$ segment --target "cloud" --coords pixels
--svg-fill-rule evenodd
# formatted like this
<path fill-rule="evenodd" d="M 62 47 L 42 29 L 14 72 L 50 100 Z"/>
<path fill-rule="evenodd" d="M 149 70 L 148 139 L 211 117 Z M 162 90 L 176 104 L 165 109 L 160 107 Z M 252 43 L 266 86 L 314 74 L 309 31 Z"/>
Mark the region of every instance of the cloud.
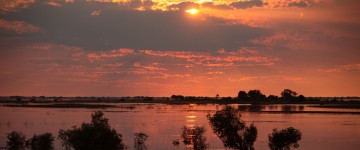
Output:
<path fill-rule="evenodd" d="M 298 2 L 292 2 L 288 4 L 288 7 L 299 7 L 304 8 L 308 6 L 308 4 L 304 1 L 300 1 Z"/>
<path fill-rule="evenodd" d="M 246 0 L 248 1 L 243 1 L 233 2 L 229 5 L 231 6 L 238 9 L 243 9 L 255 7 L 264 7 L 262 6 L 267 5 L 266 1 L 264 4 L 263 0 Z"/>
<path fill-rule="evenodd" d="M 338 93 L 345 95 L 358 92 L 359 87 L 358 82 L 360 37 L 358 1 L 352 0 L 331 1 L 317 0 L 287 0 L 265 1 L 245 1 L 236 9 L 228 5 L 238 0 L 203 2 L 197 1 L 166 3 L 162 1 L 123 1 L 111 0 L 94 1 L 76 0 L 74 1 L 54 1 L 61 5 L 57 7 L 50 6 L 44 1 L 15 1 L 14 5 L 1 5 L 0 22 L 0 40 L 1 50 L 0 69 L 2 73 L 0 77 L 0 95 L 18 94 L 41 95 L 47 94 L 70 95 L 147 95 L 166 96 L 176 93 L 187 95 L 211 95 L 215 93 L 234 95 L 238 89 L 264 89 L 265 93 L 272 91 L 277 94 L 285 87 L 297 89 L 307 95 L 316 95 Z M 188 7 L 198 7 L 200 13 L 196 15 L 189 15 L 183 12 Z M 337 92 L 339 86 L 344 85 L 344 91 Z M 298 9 L 302 1 L 308 5 Z M 300 13 L 306 14 L 299 18 Z"/>
<path fill-rule="evenodd" d="M 352 71 L 359 72 L 360 72 L 360 64 L 348 64 L 346 65 L 341 65 L 335 66 L 331 68 L 325 69 L 318 69 L 318 71 L 332 73 L 350 72 Z"/>
<path fill-rule="evenodd" d="M 112 95 L 120 95 L 124 91 L 123 95 L 143 93 L 145 95 L 153 95 L 148 93 L 151 91 L 163 95 L 165 90 L 168 96 L 174 92 L 185 91 L 194 86 L 198 88 L 207 88 L 207 82 L 212 81 L 227 80 L 226 75 L 233 75 L 237 71 L 242 72 L 264 67 L 262 64 L 277 62 L 276 58 L 261 56 L 257 53 L 238 51 L 224 51 L 220 53 L 214 52 L 154 51 L 156 50 L 141 50 L 123 49 L 103 51 L 87 51 L 77 47 L 47 43 L 42 44 L 33 44 L 15 47 L 8 51 L 0 51 L 1 56 L 0 63 L 5 65 L 0 66 L 2 73 L 0 77 L 1 82 L 0 89 L 9 88 L 6 90 L 1 90 L 0 94 L 10 94 L 15 91 L 24 91 L 33 95 L 44 93 L 52 95 L 78 95 L 82 93 L 97 95 L 102 95 L 105 91 L 99 90 L 103 87 Z M 187 94 L 196 94 L 193 90 Z M 218 64 L 227 64 L 225 67 Z M 129 92 L 130 90 L 139 92 Z M 101 91 L 94 92 L 96 89 Z M 172 83 L 179 83 L 175 85 Z"/>
<path fill-rule="evenodd" d="M 9 21 L 2 19 L 0 19 L 0 29 L 8 30 L 9 31 L 13 31 L 19 34 L 26 33 L 36 32 L 40 32 L 41 30 L 40 28 L 33 25 L 27 23 L 23 21 Z"/>
<path fill-rule="evenodd" d="M 50 2 L 46 2 L 45 4 L 56 7 L 60 7 L 63 6 L 59 3 L 52 1 L 48 1 Z"/>
<path fill-rule="evenodd" d="M 269 30 L 262 28 L 251 27 L 239 24 L 233 24 L 232 20 L 225 19 L 204 15 L 190 17 L 182 11 L 148 11 L 144 12 L 135 10 L 130 10 L 118 9 L 119 6 L 111 3 L 87 2 L 76 2 L 65 4 L 61 7 L 54 8 L 40 3 L 33 4 L 26 10 L 3 15 L 6 20 L 22 20 L 45 30 L 40 34 L 32 35 L 28 37 L 33 41 L 40 42 L 48 42 L 80 47 L 86 50 L 108 50 L 122 48 L 129 48 L 137 50 L 142 49 L 167 50 L 213 51 L 220 49 L 233 50 L 252 45 L 251 39 L 268 34 Z M 94 13 L 94 10 L 101 10 L 101 16 L 99 11 Z M 95 17 L 89 14 L 100 15 Z M 47 12 L 45 16 L 43 12 Z"/>
<path fill-rule="evenodd" d="M 30 5 L 36 2 L 34 1 L 36 0 L 1 0 L 0 3 L 0 13 L 6 13 L 10 11 L 14 11 L 18 9 L 19 8 L 26 8 Z"/>
<path fill-rule="evenodd" d="M 91 12 L 91 16 L 99 16 L 101 14 L 101 10 L 93 10 L 95 11 Z"/>

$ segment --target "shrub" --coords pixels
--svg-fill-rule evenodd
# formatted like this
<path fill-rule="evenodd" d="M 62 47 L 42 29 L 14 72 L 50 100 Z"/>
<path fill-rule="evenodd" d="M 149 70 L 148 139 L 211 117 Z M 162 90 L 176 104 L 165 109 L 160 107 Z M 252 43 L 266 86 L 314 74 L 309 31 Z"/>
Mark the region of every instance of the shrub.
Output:
<path fill-rule="evenodd" d="M 116 129 L 111 129 L 108 122 L 107 118 L 103 117 L 104 114 L 100 111 L 91 114 L 92 119 L 90 123 L 82 123 L 80 128 L 75 127 L 69 130 L 59 130 L 59 137 L 62 141 L 63 146 L 67 149 L 71 147 L 77 150 L 97 150 L 102 149 L 111 150 L 126 149 L 122 142 L 122 135 L 117 133 Z"/>
<path fill-rule="evenodd" d="M 53 144 L 54 138 L 51 133 L 47 133 L 39 135 L 35 135 L 27 142 L 29 143 L 32 150 L 53 150 Z"/>
<path fill-rule="evenodd" d="M 9 150 L 24 150 L 26 146 L 26 144 L 25 135 L 20 132 L 12 131 L 14 132 L 12 132 L 7 135 L 8 142 L 7 140 L 7 146 Z"/>
<path fill-rule="evenodd" d="M 257 128 L 252 124 L 248 127 L 247 127 L 245 122 L 241 120 L 241 113 L 232 107 L 228 106 L 222 110 L 218 111 L 213 115 L 208 114 L 208 116 L 207 116 L 209 120 L 214 133 L 221 139 L 225 147 L 236 149 L 245 150 L 251 149 L 250 150 L 254 149 L 253 145 L 256 140 L 257 136 Z"/>
<path fill-rule="evenodd" d="M 300 131 L 301 130 L 296 129 L 292 127 L 291 127 L 278 131 L 277 129 L 273 129 L 273 131 L 272 133 L 268 135 L 269 142 L 269 146 L 271 150 L 289 150 L 292 145 L 294 148 L 298 148 L 299 146 L 298 141 L 301 140 L 302 135 Z"/>

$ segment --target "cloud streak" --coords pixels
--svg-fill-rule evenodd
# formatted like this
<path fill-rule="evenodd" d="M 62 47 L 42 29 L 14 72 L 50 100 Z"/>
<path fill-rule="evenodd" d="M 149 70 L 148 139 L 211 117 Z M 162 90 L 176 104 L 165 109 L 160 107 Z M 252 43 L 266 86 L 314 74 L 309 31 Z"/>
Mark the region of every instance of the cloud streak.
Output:
<path fill-rule="evenodd" d="M 7 30 L 7 31 L 11 31 L 15 32 L 19 34 L 26 33 L 36 32 L 40 32 L 41 30 L 40 28 L 33 25 L 27 23 L 23 21 L 9 21 L 2 19 L 0 19 L 0 29 Z"/>

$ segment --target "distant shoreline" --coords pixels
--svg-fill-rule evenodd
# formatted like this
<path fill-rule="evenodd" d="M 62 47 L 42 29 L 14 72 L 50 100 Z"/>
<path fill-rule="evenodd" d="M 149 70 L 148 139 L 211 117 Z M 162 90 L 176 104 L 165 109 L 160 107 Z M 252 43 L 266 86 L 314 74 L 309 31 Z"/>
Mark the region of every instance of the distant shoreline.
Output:
<path fill-rule="evenodd" d="M 247 105 L 251 107 L 260 107 L 268 105 L 309 105 L 305 107 L 327 108 L 356 109 L 360 109 L 360 102 L 356 101 L 329 102 L 310 101 L 298 102 L 280 101 L 282 102 L 276 101 L 277 102 L 271 101 L 227 101 L 213 100 L 209 101 L 195 100 L 171 100 L 159 101 L 155 100 L 149 101 L 143 101 L 145 100 L 138 101 L 134 100 L 130 101 L 119 101 L 115 100 L 101 101 L 67 100 L 69 101 L 20 101 L 22 102 L 14 101 L 0 101 L 0 106 L 5 107 L 17 107 L 40 108 L 84 108 L 95 109 L 118 108 L 123 108 L 132 109 L 136 108 L 132 104 L 136 105 L 147 104 L 154 104 L 177 105 L 189 105 L 193 104 L 200 105 L 205 105 L 210 104 L 208 105 L 217 104 L 223 105 L 232 104 L 242 104 Z M 285 113 L 317 113 L 317 112 L 287 111 Z M 129 106 L 120 106 L 114 104 L 130 104 Z M 270 111 L 267 113 L 278 113 L 276 112 Z M 333 113 L 331 112 L 321 112 L 324 113 Z M 262 112 L 268 112 L 266 111 L 259 111 Z"/>

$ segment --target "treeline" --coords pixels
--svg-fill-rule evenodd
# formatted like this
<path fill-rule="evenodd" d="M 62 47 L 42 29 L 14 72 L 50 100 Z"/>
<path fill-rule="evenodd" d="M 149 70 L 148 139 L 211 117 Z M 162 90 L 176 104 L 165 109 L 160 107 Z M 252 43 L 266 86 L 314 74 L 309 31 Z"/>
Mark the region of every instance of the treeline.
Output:
<path fill-rule="evenodd" d="M 271 95 L 267 96 L 264 94 L 259 90 L 249 90 L 248 92 L 240 90 L 238 93 L 237 99 L 241 101 L 280 101 L 278 100 L 286 101 L 290 101 L 294 102 L 301 101 L 310 100 L 305 97 L 305 96 L 300 94 L 300 95 L 295 91 L 289 89 L 285 89 L 279 94 L 282 96 Z M 310 99 L 313 100 L 315 99 Z"/>
<path fill-rule="evenodd" d="M 176 95 L 172 95 L 169 100 L 178 101 L 187 101 L 200 102 L 229 103 L 248 103 L 265 102 L 269 102 L 273 103 L 280 102 L 292 103 L 303 102 L 307 101 L 308 102 L 318 102 L 321 100 L 317 98 L 307 97 L 303 96 L 305 95 L 299 94 L 295 91 L 290 89 L 284 89 L 280 94 L 280 96 L 274 95 L 268 95 L 263 94 L 260 90 L 255 89 L 253 90 L 249 90 L 248 92 L 241 90 L 238 92 L 237 97 L 220 97 L 217 93 L 215 97 L 200 97 L 190 96 Z"/>

